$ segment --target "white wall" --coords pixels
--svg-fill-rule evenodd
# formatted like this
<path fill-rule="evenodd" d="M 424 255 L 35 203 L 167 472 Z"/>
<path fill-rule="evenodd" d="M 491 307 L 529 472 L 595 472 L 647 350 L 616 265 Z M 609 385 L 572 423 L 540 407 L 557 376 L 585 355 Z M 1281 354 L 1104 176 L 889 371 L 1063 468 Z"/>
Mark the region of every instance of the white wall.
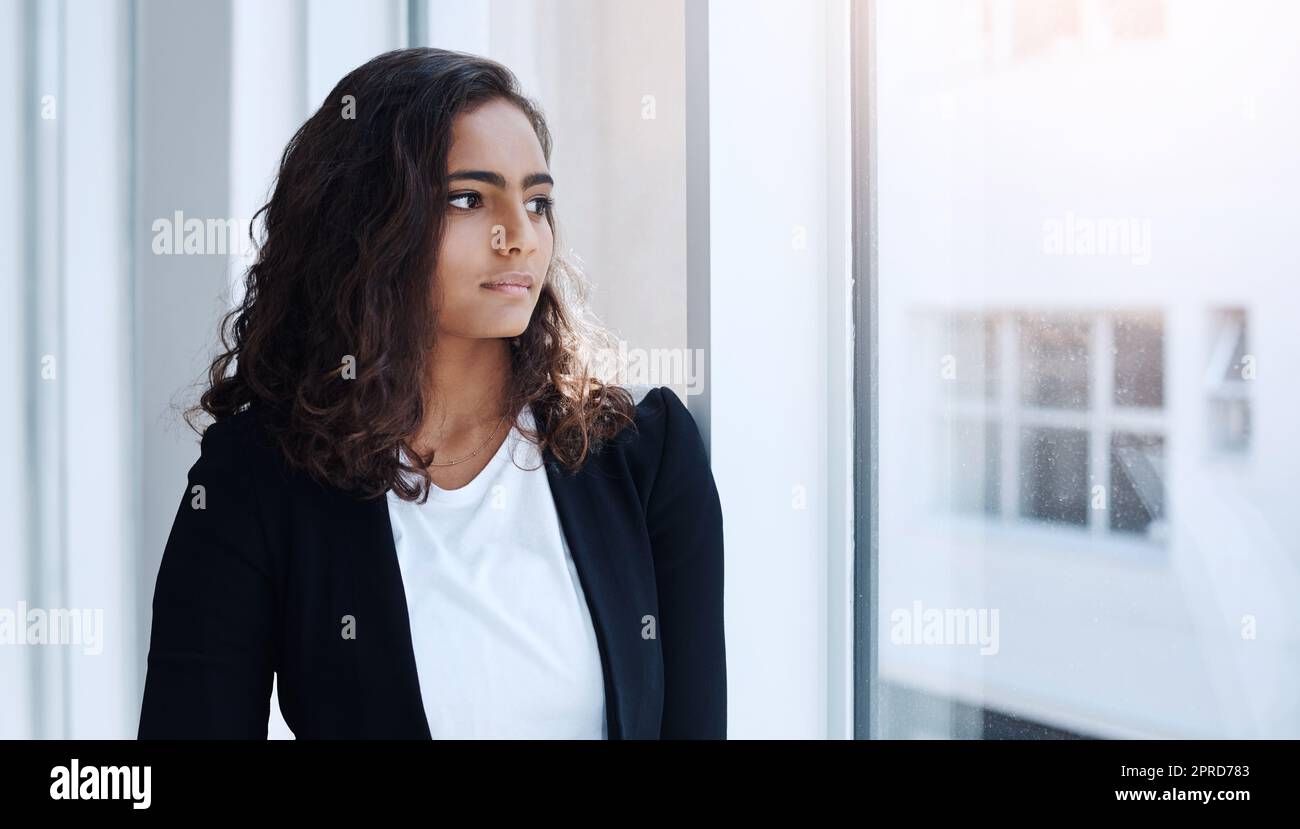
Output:
<path fill-rule="evenodd" d="M 847 287 L 845 191 L 831 182 L 848 180 L 842 97 L 828 95 L 828 78 L 847 76 L 845 5 L 723 1 L 710 4 L 710 308 L 712 464 L 723 499 L 727 544 L 726 582 L 731 736 L 814 738 L 847 734 L 845 625 L 851 628 L 845 593 L 849 561 L 844 535 L 827 534 L 832 515 L 843 531 L 849 471 L 844 454 L 829 458 L 827 448 L 846 445 L 833 426 L 845 423 L 846 379 L 841 356 L 831 361 L 827 352 L 847 353 L 845 310 Z M 842 624 L 832 631 L 827 621 L 833 616 Z"/>

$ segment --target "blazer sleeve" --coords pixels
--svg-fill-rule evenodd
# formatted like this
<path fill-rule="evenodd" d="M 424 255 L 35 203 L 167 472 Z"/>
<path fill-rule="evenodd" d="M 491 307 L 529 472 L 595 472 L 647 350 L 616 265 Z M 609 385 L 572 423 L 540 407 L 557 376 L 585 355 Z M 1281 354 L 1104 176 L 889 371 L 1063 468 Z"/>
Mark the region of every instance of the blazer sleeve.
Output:
<path fill-rule="evenodd" d="M 268 549 L 259 516 L 255 487 L 246 472 L 252 459 L 240 454 L 240 443 L 234 439 L 239 427 L 227 421 L 218 421 L 205 429 L 198 461 L 193 465 L 163 553 L 152 603 L 152 624 L 138 739 L 205 738 L 266 739 L 274 666 L 274 586 L 268 562 Z"/>
<path fill-rule="evenodd" d="M 727 722 L 727 689 L 723 601 L 724 563 L 722 509 L 704 443 L 693 417 L 671 387 L 659 387 L 664 415 L 662 454 L 647 506 L 647 525 L 652 546 L 660 612 L 658 631 L 664 663 L 664 701 L 660 739 L 726 739 Z"/>

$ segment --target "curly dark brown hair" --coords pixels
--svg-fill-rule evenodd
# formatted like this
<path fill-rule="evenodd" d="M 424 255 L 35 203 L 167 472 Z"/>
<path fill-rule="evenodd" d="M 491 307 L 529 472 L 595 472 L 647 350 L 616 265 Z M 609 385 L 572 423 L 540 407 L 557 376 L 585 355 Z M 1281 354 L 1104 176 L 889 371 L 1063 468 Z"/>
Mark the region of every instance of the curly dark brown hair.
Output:
<path fill-rule="evenodd" d="M 517 79 L 504 65 L 475 55 L 433 48 L 410 48 L 381 54 L 346 75 L 286 145 L 271 198 L 254 216 L 249 236 L 264 213 L 264 232 L 255 261 L 245 274 L 243 299 L 219 323 L 222 352 L 209 364 L 200 401 L 185 411 L 185 421 L 198 432 L 192 417 L 205 411 L 217 422 L 256 404 L 271 435 L 289 463 L 321 481 L 374 499 L 391 489 L 402 499 L 425 501 L 429 487 L 428 462 L 412 446 L 426 415 L 424 393 L 435 332 L 434 273 L 448 200 L 447 163 L 454 117 L 495 99 L 513 103 L 529 118 L 549 164 L 553 142 L 539 106 L 521 93 Z M 524 432 L 571 473 L 634 420 L 635 402 L 627 389 L 599 380 L 590 364 L 596 349 L 609 350 L 612 335 L 585 312 L 588 287 L 580 270 L 558 252 L 553 256 L 528 328 L 511 342 L 511 372 L 505 401 L 509 414 L 531 405 L 537 429 Z M 340 117 L 345 95 L 358 104 L 352 118 Z M 355 379 L 343 376 L 348 356 L 354 360 Z M 547 219 L 555 233 L 555 216 L 548 209 Z"/>

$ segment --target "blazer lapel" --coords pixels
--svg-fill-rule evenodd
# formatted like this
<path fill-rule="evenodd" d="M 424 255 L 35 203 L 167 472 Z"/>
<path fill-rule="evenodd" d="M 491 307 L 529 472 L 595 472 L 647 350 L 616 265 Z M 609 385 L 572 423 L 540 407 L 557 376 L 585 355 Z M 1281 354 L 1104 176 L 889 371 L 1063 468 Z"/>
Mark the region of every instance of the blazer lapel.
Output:
<path fill-rule="evenodd" d="M 334 575 L 341 581 L 339 592 L 350 596 L 357 627 L 355 667 L 361 736 L 372 738 L 401 738 L 430 739 L 431 735 L 419 684 L 404 585 L 397 557 L 386 497 L 367 500 L 351 500 L 330 515 L 335 532 L 330 540 L 340 566 Z"/>
<path fill-rule="evenodd" d="M 604 676 L 609 739 L 637 739 L 643 737 L 639 721 L 645 701 L 646 672 L 639 630 L 642 607 L 627 570 L 620 567 L 616 556 L 630 554 L 627 543 L 615 544 L 605 523 L 618 512 L 601 503 L 599 483 L 591 476 L 598 464 L 588 463 L 574 476 L 563 471 L 548 449 L 545 454 L 547 474 L 559 518 L 590 609 L 599 647 Z"/>

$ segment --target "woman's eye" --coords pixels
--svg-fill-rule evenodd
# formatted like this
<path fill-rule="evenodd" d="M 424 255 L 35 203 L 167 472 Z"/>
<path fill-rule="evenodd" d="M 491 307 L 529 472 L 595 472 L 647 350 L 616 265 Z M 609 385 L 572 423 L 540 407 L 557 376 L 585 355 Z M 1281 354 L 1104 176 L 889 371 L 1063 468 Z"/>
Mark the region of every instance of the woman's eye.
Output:
<path fill-rule="evenodd" d="M 537 214 L 541 216 L 546 216 L 553 208 L 555 203 L 553 198 L 545 196 L 539 196 L 529 202 L 537 205 Z"/>
<path fill-rule="evenodd" d="M 462 205 L 456 204 L 458 201 L 471 199 L 475 199 L 481 202 L 481 197 L 478 193 L 471 192 L 453 195 L 449 200 L 449 203 L 463 209 L 471 209 L 470 205 Z"/>

